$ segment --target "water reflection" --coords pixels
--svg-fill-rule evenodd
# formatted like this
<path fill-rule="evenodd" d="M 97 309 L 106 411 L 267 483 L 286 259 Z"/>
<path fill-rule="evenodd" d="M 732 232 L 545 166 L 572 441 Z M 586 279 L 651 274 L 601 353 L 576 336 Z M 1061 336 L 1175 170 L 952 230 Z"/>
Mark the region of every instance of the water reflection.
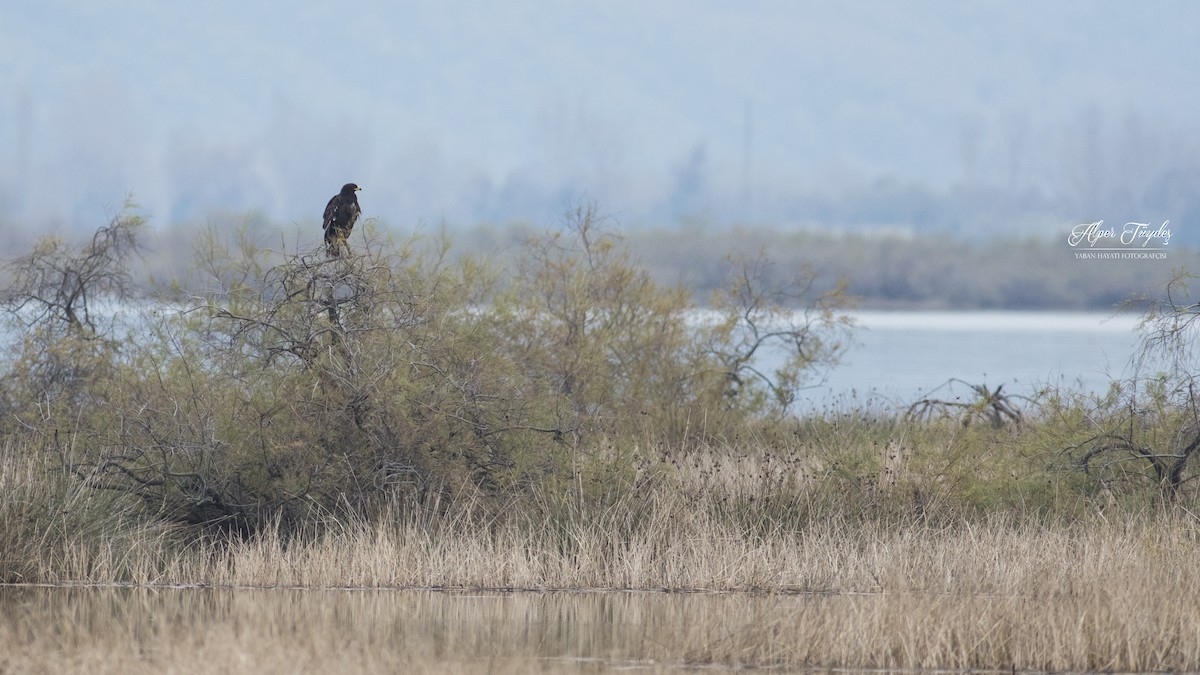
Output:
<path fill-rule="evenodd" d="M 431 672 L 452 666 L 456 670 L 491 672 L 601 672 L 616 668 L 655 672 L 675 672 L 761 637 L 759 633 L 794 617 L 806 600 L 796 597 L 645 593 L 463 593 L 426 591 L 127 589 L 9 587 L 0 589 L 0 642 L 13 648 L 8 657 L 0 657 L 0 671 L 70 668 L 71 664 L 96 663 L 114 672 L 151 671 L 190 663 L 189 672 L 257 671 L 321 671 L 325 670 Z"/>

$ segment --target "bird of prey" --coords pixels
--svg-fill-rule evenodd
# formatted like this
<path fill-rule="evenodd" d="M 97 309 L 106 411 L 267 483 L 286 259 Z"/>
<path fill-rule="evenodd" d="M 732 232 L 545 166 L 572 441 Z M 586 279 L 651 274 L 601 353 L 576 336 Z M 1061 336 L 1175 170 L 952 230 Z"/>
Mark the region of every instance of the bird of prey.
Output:
<path fill-rule="evenodd" d="M 346 241 L 361 212 L 355 192 L 362 189 L 354 183 L 347 183 L 342 187 L 340 192 L 330 199 L 325 209 L 323 223 L 324 239 L 329 255 L 335 257 L 339 256 L 341 247 L 345 245 L 349 251 Z"/>

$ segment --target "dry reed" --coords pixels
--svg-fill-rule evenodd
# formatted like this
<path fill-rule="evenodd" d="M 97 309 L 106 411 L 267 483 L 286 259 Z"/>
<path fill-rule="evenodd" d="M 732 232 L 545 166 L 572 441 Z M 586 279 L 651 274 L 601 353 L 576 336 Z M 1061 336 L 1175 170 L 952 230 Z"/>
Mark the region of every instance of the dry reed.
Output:
<path fill-rule="evenodd" d="M 879 523 L 826 522 L 803 531 L 763 537 L 727 529 L 708 513 L 661 507 L 654 520 L 633 538 L 582 523 L 566 540 L 552 526 L 488 528 L 463 520 L 458 527 L 429 531 L 414 525 L 346 526 L 304 543 L 267 536 L 236 545 L 122 568 L 145 576 L 128 579 L 137 585 L 190 584 L 231 589 L 216 596 L 240 609 L 199 621 L 195 631 L 149 611 L 115 637 L 100 629 L 95 636 L 71 633 L 48 646 L 80 665 L 102 657 L 107 645 L 130 639 L 144 666 L 169 670 L 188 658 L 230 666 L 228 650 L 256 664 L 277 662 L 268 652 L 306 643 L 311 663 L 330 663 L 330 658 L 367 670 L 432 668 L 440 657 L 454 654 L 463 670 L 488 670 L 510 661 L 514 671 L 531 668 L 518 647 L 537 641 L 538 627 L 523 637 L 508 635 L 520 617 L 501 616 L 492 627 L 479 626 L 470 648 L 430 652 L 412 646 L 421 641 L 392 644 L 368 629 L 364 639 L 335 624 L 318 640 L 302 615 L 254 618 L 261 589 L 389 589 L 399 603 L 419 588 L 542 591 L 507 596 L 537 606 L 544 598 L 580 595 L 544 591 L 634 589 L 723 592 L 633 594 L 638 597 L 695 599 L 678 617 L 646 626 L 652 635 L 643 642 L 624 637 L 597 658 L 618 662 L 648 662 L 663 668 L 705 663 L 769 666 L 926 669 L 1185 670 L 1200 668 L 1200 614 L 1194 605 L 1200 596 L 1200 526 L 1187 514 L 1112 521 L 1098 517 L 1072 524 L 1044 525 L 998 521 L 937 527 L 914 524 L 894 529 Z M 46 658 L 44 637 L 8 622 L 0 630 L 0 640 L 28 646 L 27 657 Z M 92 548 L 90 558 L 69 560 L 91 575 L 122 565 L 95 559 L 129 554 Z M 549 672 L 574 669 L 542 660 L 532 664 Z M 368 650 L 351 655 L 332 655 L 348 647 L 337 639 Z M 299 594 L 301 606 L 323 595 Z M 595 621 L 585 610 L 575 610 L 582 621 Z"/>
<path fill-rule="evenodd" d="M 124 590 L 0 588 L 0 672 L 232 672 L 312 672 L 338 670 L 429 672 L 586 672 L 632 665 L 663 672 L 704 664 L 797 668 L 1146 671 L 1200 669 L 1200 521 L 1183 508 L 1039 518 L 1012 511 L 972 517 L 921 513 L 867 517 L 812 497 L 814 475 L 750 455 L 701 458 L 675 470 L 675 483 L 649 482 L 611 501 L 542 501 L 501 519 L 469 502 L 444 507 L 437 518 L 412 510 L 372 521 L 334 521 L 308 536 L 284 536 L 274 529 L 235 543 L 187 542 L 160 526 L 136 524 L 97 493 L 45 478 L 46 466 L 4 463 L 0 481 L 10 499 L 0 509 L 6 570 L 19 582 L 124 586 Z M 481 593 L 497 599 L 481 605 L 460 600 Z M 881 476 L 869 490 L 885 489 L 888 476 Z M 49 504 L 63 513 L 38 515 Z"/>

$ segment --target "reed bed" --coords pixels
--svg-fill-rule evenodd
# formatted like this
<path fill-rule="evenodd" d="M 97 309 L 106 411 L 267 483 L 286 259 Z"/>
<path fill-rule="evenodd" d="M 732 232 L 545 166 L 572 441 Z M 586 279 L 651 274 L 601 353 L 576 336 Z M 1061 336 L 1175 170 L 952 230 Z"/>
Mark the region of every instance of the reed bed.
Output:
<path fill-rule="evenodd" d="M 227 547 L 197 547 L 184 556 L 150 546 L 131 552 L 102 546 L 68 555 L 60 562 L 80 572 L 79 582 L 106 583 L 105 571 L 122 569 L 135 609 L 100 607 L 94 620 L 45 611 L 0 624 L 0 641 L 18 646 L 5 665 L 21 670 L 60 669 L 169 672 L 197 662 L 217 673 L 251 662 L 260 673 L 296 668 L 295 644 L 314 672 L 339 663 L 359 670 L 437 671 L 449 664 L 463 671 L 591 672 L 586 664 L 551 661 L 538 642 L 570 622 L 563 618 L 544 626 L 529 615 L 561 610 L 587 625 L 608 621 L 600 636 L 577 638 L 606 644 L 584 654 L 609 666 L 636 663 L 665 672 L 698 664 L 818 668 L 1086 670 L 1110 671 L 1193 670 L 1200 666 L 1200 565 L 1200 526 L 1187 513 L 1045 525 L 999 520 L 943 526 L 834 521 L 768 537 L 731 530 L 708 515 L 662 506 L 638 534 L 582 523 L 565 534 L 552 523 L 491 527 L 468 521 L 432 532 L 415 524 L 347 525 L 303 543 L 269 535 Z M 402 609 L 414 594 L 432 606 L 467 592 L 520 599 L 495 603 L 494 620 L 466 618 L 471 611 L 426 608 L 437 619 L 425 628 L 396 628 L 410 614 Z M 330 597 L 373 597 L 382 609 L 350 609 L 353 621 L 324 606 Z M 180 594 L 197 594 L 189 608 L 154 609 Z M 391 632 L 429 632 L 419 639 L 391 640 Z M 594 599 L 570 610 L 555 608 L 579 596 Z M 371 613 L 397 612 L 381 628 Z M 564 645 L 549 654 L 581 654 L 577 646 Z M 603 603 L 626 597 L 618 615 Z M 130 565 L 129 556 L 162 556 Z M 625 629 L 643 637 L 613 637 Z M 88 588 L 74 606 L 87 606 Z"/>
<path fill-rule="evenodd" d="M 315 672 L 331 670 L 431 672 L 591 672 L 636 666 L 651 672 L 671 672 L 701 665 L 808 668 L 1072 671 L 1194 670 L 1200 662 L 1200 627 L 1197 528 L 1191 520 L 1120 522 L 1096 520 L 1073 527 L 1041 527 L 998 523 L 967 527 L 844 530 L 839 524 L 774 544 L 701 539 L 664 542 L 657 554 L 644 551 L 643 592 L 614 592 L 628 572 L 599 560 L 611 542 L 595 541 L 576 557 L 548 551 L 542 536 L 511 533 L 484 544 L 482 535 L 434 540 L 406 530 L 346 531 L 302 546 L 259 540 L 189 564 L 192 580 L 212 587 L 0 588 L 0 641 L 9 646 L 0 671 L 230 672 L 252 665 L 256 672 Z"/>
<path fill-rule="evenodd" d="M 299 545 L 268 535 L 194 559 L 162 574 L 156 581 L 241 587 L 362 588 L 475 588 L 529 590 L 597 589 L 801 593 L 902 593 L 1017 596 L 1036 598 L 1069 596 L 1149 581 L 1179 590 L 1200 590 L 1200 571 L 1194 572 L 1200 529 L 1188 516 L 1115 522 L 1097 518 L 1073 524 L 1046 525 L 1000 521 L 942 526 L 829 520 L 799 532 L 779 532 L 770 537 L 735 530 L 705 514 L 664 509 L 653 516 L 659 523 L 634 534 L 585 524 L 565 534 L 554 530 L 552 524 L 484 529 L 468 525 L 431 532 L 413 525 L 348 527 Z"/>
<path fill-rule="evenodd" d="M 56 471 L 53 463 L 8 447 L 0 467 L 0 568 L 11 585 L 0 588 L 0 672 L 329 672 L 591 672 L 630 667 L 667 673 L 707 665 L 793 669 L 1128 671 L 1200 669 L 1200 521 L 1184 506 L 1046 511 L 956 509 L 949 499 L 914 499 L 911 485 L 885 470 L 830 491 L 811 451 L 790 464 L 751 453 L 680 454 L 667 481 L 648 468 L 609 498 L 549 497 L 484 508 L 472 499 L 420 508 L 398 503 L 389 517 L 329 520 L 305 534 L 269 527 L 246 539 L 211 539 L 147 518 L 126 498 L 95 490 Z"/>

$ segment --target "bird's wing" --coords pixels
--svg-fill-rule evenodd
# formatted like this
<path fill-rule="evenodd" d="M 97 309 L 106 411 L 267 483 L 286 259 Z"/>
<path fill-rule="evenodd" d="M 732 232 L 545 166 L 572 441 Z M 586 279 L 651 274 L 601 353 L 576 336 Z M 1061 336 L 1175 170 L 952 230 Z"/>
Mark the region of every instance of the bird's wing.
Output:
<path fill-rule="evenodd" d="M 335 220 L 337 216 L 338 208 L 338 195 L 335 195 L 328 203 L 325 209 L 323 217 L 323 230 L 328 230 Z"/>

